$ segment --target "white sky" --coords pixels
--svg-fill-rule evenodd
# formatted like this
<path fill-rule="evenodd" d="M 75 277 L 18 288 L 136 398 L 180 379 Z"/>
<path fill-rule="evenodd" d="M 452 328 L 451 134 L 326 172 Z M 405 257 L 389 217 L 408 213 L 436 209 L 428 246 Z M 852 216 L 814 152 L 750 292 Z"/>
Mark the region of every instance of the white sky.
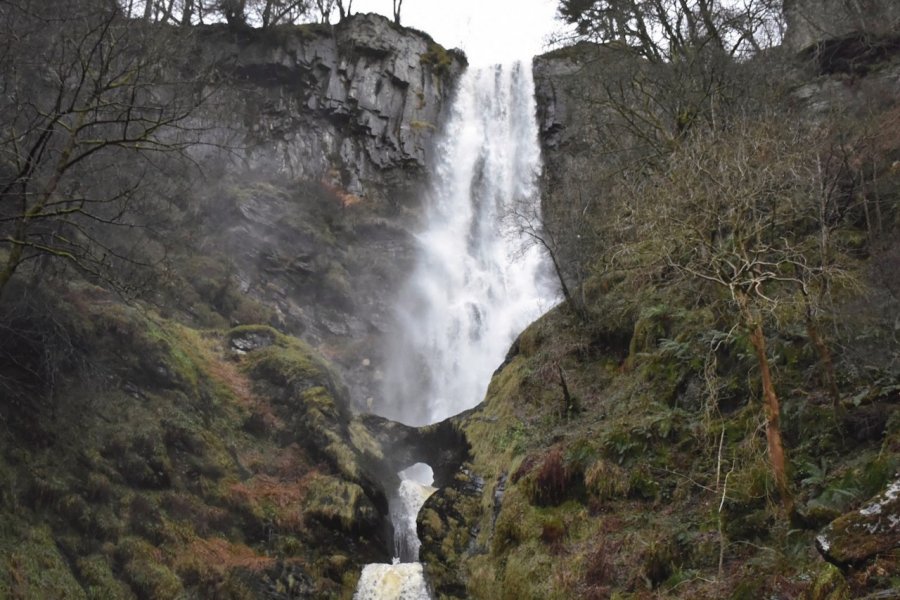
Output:
<path fill-rule="evenodd" d="M 558 0 L 404 0 L 401 13 L 401 24 L 425 31 L 446 48 L 460 47 L 465 51 L 472 65 L 479 66 L 497 63 L 506 63 L 518 59 L 528 59 L 544 51 L 545 36 L 560 27 L 554 18 Z M 392 0 L 353 0 L 353 13 L 374 12 L 392 17 Z"/>

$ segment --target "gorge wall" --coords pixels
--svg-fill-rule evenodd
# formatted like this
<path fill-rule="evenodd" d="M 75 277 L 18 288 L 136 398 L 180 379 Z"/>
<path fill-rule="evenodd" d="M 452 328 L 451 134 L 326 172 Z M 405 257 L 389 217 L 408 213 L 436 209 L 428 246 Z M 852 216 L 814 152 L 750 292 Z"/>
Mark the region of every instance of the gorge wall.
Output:
<path fill-rule="evenodd" d="M 398 27 L 379 15 L 358 14 L 333 27 L 313 25 L 262 32 L 251 30 L 235 32 L 221 25 L 196 32 L 200 63 L 217 64 L 223 77 L 200 119 L 205 138 L 217 146 L 197 150 L 212 185 L 200 190 L 206 206 L 199 227 L 204 253 L 228 258 L 218 277 L 227 277 L 236 291 L 268 307 L 264 320 L 325 350 L 343 371 L 357 408 L 379 393 L 381 363 L 377 339 L 387 331 L 396 288 L 412 264 L 413 238 L 426 181 L 426 169 L 433 139 L 466 58 L 459 52 L 445 50 L 424 33 Z M 241 314 L 225 317 L 238 325 Z"/>

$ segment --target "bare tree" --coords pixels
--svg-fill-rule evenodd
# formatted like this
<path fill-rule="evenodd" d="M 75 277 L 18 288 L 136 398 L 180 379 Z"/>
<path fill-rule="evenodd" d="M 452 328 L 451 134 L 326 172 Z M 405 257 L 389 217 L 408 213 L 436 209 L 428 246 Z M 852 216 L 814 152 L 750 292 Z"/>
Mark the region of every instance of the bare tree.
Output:
<path fill-rule="evenodd" d="M 296 24 L 308 16 L 311 9 L 310 0 L 265 0 L 252 3 L 252 20 L 264 29 L 281 24 Z"/>
<path fill-rule="evenodd" d="M 723 52 L 731 56 L 750 53 L 779 43 L 783 29 L 780 0 L 748 0 L 730 5 L 710 0 L 560 0 L 559 15 L 565 21 L 576 26 L 577 35 L 601 42 L 617 42 L 654 61 L 669 61 L 676 57 L 703 51 Z"/>
<path fill-rule="evenodd" d="M 393 20 L 396 25 L 401 25 L 401 12 L 403 0 L 393 0 Z"/>
<path fill-rule="evenodd" d="M 785 510 L 790 514 L 794 509 L 780 425 L 780 404 L 768 356 L 766 329 L 775 317 L 798 320 L 806 326 L 827 370 L 831 371 L 830 354 L 816 324 L 816 289 L 854 284 L 842 265 L 840 247 L 826 232 L 846 225 L 846 218 L 855 200 L 852 195 L 826 192 L 836 175 L 822 169 L 822 140 L 784 119 L 758 115 L 733 122 L 730 132 L 696 131 L 668 160 L 665 167 L 636 185 L 633 200 L 635 222 L 645 238 L 652 239 L 664 264 L 695 281 L 726 293 L 721 299 L 730 309 L 737 326 L 745 333 L 757 359 L 762 390 L 768 448 L 773 473 Z"/>
<path fill-rule="evenodd" d="M 351 15 L 352 5 L 352 0 L 337 0 L 337 5 L 339 13 L 340 20 L 343 20 Z"/>
<path fill-rule="evenodd" d="M 247 26 L 247 17 L 246 12 L 247 4 L 247 0 L 219 0 L 218 8 L 229 26 L 234 27 L 243 27 Z"/>
<path fill-rule="evenodd" d="M 321 23 L 329 23 L 331 15 L 334 9 L 335 4 L 335 0 L 316 0 L 316 6 Z"/>
<path fill-rule="evenodd" d="M 110 266 L 118 260 L 142 261 L 125 246 L 111 242 L 108 233 L 114 229 L 139 227 L 136 217 L 150 192 L 143 184 L 171 156 L 179 155 L 194 141 L 187 128 L 187 120 L 203 98 L 191 83 L 175 79 L 173 66 L 165 60 L 179 50 L 160 32 L 150 32 L 123 20 L 105 4 L 86 0 L 69 0 L 64 7 L 49 1 L 31 2 L 26 10 L 18 3 L 2 1 L 4 34 L 18 42 L 2 55 L 0 108 L 0 290 L 0 294 L 22 265 L 40 258 L 60 259 L 97 278 L 110 278 Z"/>

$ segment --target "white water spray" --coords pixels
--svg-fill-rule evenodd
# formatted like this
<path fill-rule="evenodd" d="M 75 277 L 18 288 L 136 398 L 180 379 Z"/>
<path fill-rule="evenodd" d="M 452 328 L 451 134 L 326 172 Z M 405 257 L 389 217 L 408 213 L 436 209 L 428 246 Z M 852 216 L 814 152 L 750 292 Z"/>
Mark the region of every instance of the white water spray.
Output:
<path fill-rule="evenodd" d="M 390 344 L 382 402 L 373 409 L 383 416 L 415 426 L 434 423 L 473 407 L 482 400 L 491 377 L 516 336 L 556 300 L 542 249 L 530 241 L 522 222 L 535 223 L 540 212 L 536 179 L 541 165 L 532 76 L 528 66 L 520 64 L 470 71 L 462 76 L 452 110 L 438 150 L 439 159 L 426 209 L 426 230 L 418 236 L 420 247 L 416 266 L 397 303 L 398 332 Z M 421 565 L 418 561 L 417 513 L 434 489 L 412 471 L 400 472 L 401 485 L 390 505 L 395 532 L 395 565 L 366 565 L 359 584 L 355 600 L 429 600 Z"/>
<path fill-rule="evenodd" d="M 532 76 L 528 65 L 521 64 L 470 71 L 462 77 L 438 153 L 438 163 L 426 212 L 426 230 L 418 236 L 420 244 L 418 262 L 398 302 L 399 331 L 390 347 L 380 415 L 415 426 L 436 422 L 475 406 L 482 400 L 492 373 L 500 365 L 514 337 L 551 305 L 556 296 L 546 278 L 546 258 L 522 229 L 522 216 L 533 221 L 540 208 L 536 181 L 541 164 Z"/>

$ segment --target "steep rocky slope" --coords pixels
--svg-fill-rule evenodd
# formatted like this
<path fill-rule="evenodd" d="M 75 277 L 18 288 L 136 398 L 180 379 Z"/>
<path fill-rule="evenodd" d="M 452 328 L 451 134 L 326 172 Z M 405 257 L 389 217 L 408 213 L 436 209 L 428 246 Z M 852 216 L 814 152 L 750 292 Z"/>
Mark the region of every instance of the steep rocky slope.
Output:
<path fill-rule="evenodd" d="M 195 149 L 204 175 L 175 198 L 159 227 L 169 258 L 139 301 L 130 302 L 71 273 L 24 272 L 3 297 L 0 389 L 0 596 L 15 598 L 350 598 L 363 562 L 388 560 L 385 491 L 399 467 L 420 459 L 433 465 L 439 489 L 418 517 L 426 570 L 439 598 L 634 598 L 657 597 L 889 598 L 898 585 L 897 474 L 900 463 L 897 349 L 897 135 L 898 58 L 890 43 L 869 45 L 796 42 L 803 58 L 785 68 L 795 103 L 815 119 L 838 112 L 875 119 L 878 163 L 861 189 L 878 200 L 869 216 L 881 235 L 871 244 L 862 219 L 843 233 L 855 251 L 851 265 L 867 292 L 836 301 L 833 325 L 840 335 L 839 402 L 833 404 L 804 331 L 777 330 L 770 340 L 798 509 L 791 522 L 778 505 L 769 468 L 751 345 L 740 335 L 710 354 L 707 342 L 730 327 L 690 289 L 657 289 L 607 277 L 592 266 L 590 249 L 575 242 L 554 248 L 593 319 L 560 306 L 523 332 L 494 376 L 485 402 L 470 412 L 422 430 L 354 414 L 378 388 L 380 336 L 388 331 L 392 293 L 411 261 L 412 239 L 433 135 L 463 61 L 418 32 L 399 29 L 380 17 L 360 15 L 333 29 L 313 25 L 260 33 L 215 27 L 194 32 L 198 51 L 221 68 L 207 112 L 196 115 L 213 145 Z M 545 159 L 545 210 L 550 219 L 600 187 L 591 176 L 607 158 L 597 142 L 604 124 L 600 83 L 634 67 L 606 48 L 583 44 L 538 58 L 535 67 Z"/>

